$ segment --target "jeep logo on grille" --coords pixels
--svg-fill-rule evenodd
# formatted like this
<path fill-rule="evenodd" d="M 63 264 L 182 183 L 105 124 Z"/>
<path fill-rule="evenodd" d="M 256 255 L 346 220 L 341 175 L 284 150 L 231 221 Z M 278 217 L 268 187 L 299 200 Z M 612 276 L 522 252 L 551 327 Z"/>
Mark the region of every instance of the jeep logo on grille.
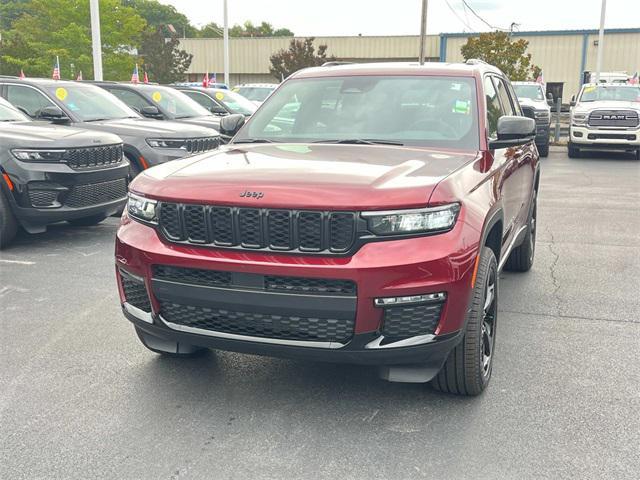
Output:
<path fill-rule="evenodd" d="M 613 114 L 609 115 L 606 114 L 601 117 L 605 120 L 625 120 L 627 116 L 623 115 L 617 115 Z"/>
<path fill-rule="evenodd" d="M 255 191 L 253 192 L 247 190 L 247 191 L 242 192 L 239 197 L 260 199 L 264 197 L 264 193 Z"/>

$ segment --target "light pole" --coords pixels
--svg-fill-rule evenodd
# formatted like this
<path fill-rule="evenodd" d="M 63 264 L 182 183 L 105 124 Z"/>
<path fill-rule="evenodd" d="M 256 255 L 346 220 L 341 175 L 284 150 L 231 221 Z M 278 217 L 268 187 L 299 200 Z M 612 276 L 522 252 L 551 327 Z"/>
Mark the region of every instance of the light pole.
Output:
<path fill-rule="evenodd" d="M 420 65 L 424 65 L 425 52 L 426 32 L 428 0 L 422 0 L 421 28 L 420 35 L 419 63 Z"/>
<path fill-rule="evenodd" d="M 100 21 L 99 14 L 99 0 L 90 0 L 90 11 L 91 23 L 92 43 L 94 76 L 94 80 L 102 81 L 103 79 L 102 63 L 101 44 Z"/>
<path fill-rule="evenodd" d="M 596 74 L 596 79 L 595 81 L 597 85 L 600 79 L 600 75 L 602 67 L 603 52 L 604 42 L 604 29 L 606 6 L 606 0 L 602 0 L 601 9 L 600 27 L 599 34 L 597 55 Z"/>
<path fill-rule="evenodd" d="M 227 0 L 223 0 L 224 4 L 224 30 L 223 34 L 224 64 L 224 79 L 226 85 L 230 86 L 229 71 L 229 42 L 228 19 L 228 15 Z"/>

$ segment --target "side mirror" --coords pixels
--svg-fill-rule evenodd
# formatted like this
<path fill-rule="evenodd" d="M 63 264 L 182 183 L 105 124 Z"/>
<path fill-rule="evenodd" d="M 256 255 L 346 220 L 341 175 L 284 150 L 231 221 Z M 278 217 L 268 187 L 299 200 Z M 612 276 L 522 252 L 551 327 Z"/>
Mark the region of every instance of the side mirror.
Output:
<path fill-rule="evenodd" d="M 246 118 L 243 114 L 233 114 L 232 115 L 228 115 L 222 118 L 220 122 L 220 134 L 230 137 L 233 137 L 240 129 L 244 125 Z"/>
<path fill-rule="evenodd" d="M 221 116 L 225 116 L 229 114 L 226 109 L 219 105 L 215 105 L 210 108 L 211 113 L 215 115 Z"/>
<path fill-rule="evenodd" d="M 41 109 L 38 114 L 37 118 L 54 122 L 55 123 L 63 123 L 69 120 L 67 116 L 64 113 L 58 106 L 51 105 Z"/>
<path fill-rule="evenodd" d="M 533 119 L 522 116 L 503 116 L 498 119 L 497 130 L 497 139 L 489 141 L 489 149 L 495 149 L 513 147 L 527 143 L 534 140 L 536 132 L 536 125 Z"/>
<path fill-rule="evenodd" d="M 156 106 L 144 106 L 140 111 L 141 114 L 145 117 L 155 119 L 162 119 L 163 117 L 159 110 Z"/>

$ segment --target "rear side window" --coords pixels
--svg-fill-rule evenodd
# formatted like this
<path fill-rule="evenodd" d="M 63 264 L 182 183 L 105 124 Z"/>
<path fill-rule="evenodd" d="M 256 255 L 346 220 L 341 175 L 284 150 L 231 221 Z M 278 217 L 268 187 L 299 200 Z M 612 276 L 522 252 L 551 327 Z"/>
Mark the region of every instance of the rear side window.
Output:
<path fill-rule="evenodd" d="M 41 110 L 46 107 L 54 105 L 53 103 L 37 90 L 30 87 L 13 85 L 7 85 L 7 100 L 15 106 L 19 107 L 31 117 L 36 118 Z"/>
<path fill-rule="evenodd" d="M 491 138 L 497 138 L 497 125 L 499 117 L 503 115 L 502 109 L 497 92 L 490 77 L 488 75 L 484 80 L 484 86 L 487 108 L 487 124 L 488 136 Z"/>
<path fill-rule="evenodd" d="M 509 115 L 513 116 L 518 115 L 514 107 L 513 103 L 507 90 L 506 82 L 502 79 L 497 77 L 493 77 L 494 82 L 496 86 L 498 95 L 502 104 L 504 115 Z"/>
<path fill-rule="evenodd" d="M 107 90 L 130 107 L 139 112 L 141 112 L 142 108 L 151 105 L 145 99 L 136 93 L 127 90 L 115 88 Z"/>
<path fill-rule="evenodd" d="M 209 110 L 214 107 L 218 105 L 208 96 L 196 91 L 183 90 L 182 92 L 193 100 L 195 101 L 203 107 Z"/>

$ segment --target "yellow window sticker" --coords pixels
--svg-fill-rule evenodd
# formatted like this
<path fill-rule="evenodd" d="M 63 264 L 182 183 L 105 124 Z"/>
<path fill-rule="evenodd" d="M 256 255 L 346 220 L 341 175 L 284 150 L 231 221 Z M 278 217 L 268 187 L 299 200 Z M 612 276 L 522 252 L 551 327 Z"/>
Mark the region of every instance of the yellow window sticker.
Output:
<path fill-rule="evenodd" d="M 237 91 L 238 93 L 240 89 L 238 87 L 234 87 L 232 90 L 232 91 L 237 93 Z"/>
<path fill-rule="evenodd" d="M 222 100 L 221 101 L 224 99 L 224 94 L 222 92 L 218 92 L 215 94 L 215 98 L 218 100 Z"/>
<path fill-rule="evenodd" d="M 589 87 L 585 87 L 584 92 L 585 93 L 591 92 L 595 90 L 597 88 L 594 86 L 587 86 Z"/>
<path fill-rule="evenodd" d="M 152 93 L 152 98 L 154 102 L 158 103 L 160 102 L 162 98 L 162 94 L 160 92 L 156 91 Z"/>
<path fill-rule="evenodd" d="M 62 101 L 63 101 L 67 98 L 68 94 L 67 90 L 64 88 L 60 87 L 55 90 L 55 94 L 58 99 Z"/>

